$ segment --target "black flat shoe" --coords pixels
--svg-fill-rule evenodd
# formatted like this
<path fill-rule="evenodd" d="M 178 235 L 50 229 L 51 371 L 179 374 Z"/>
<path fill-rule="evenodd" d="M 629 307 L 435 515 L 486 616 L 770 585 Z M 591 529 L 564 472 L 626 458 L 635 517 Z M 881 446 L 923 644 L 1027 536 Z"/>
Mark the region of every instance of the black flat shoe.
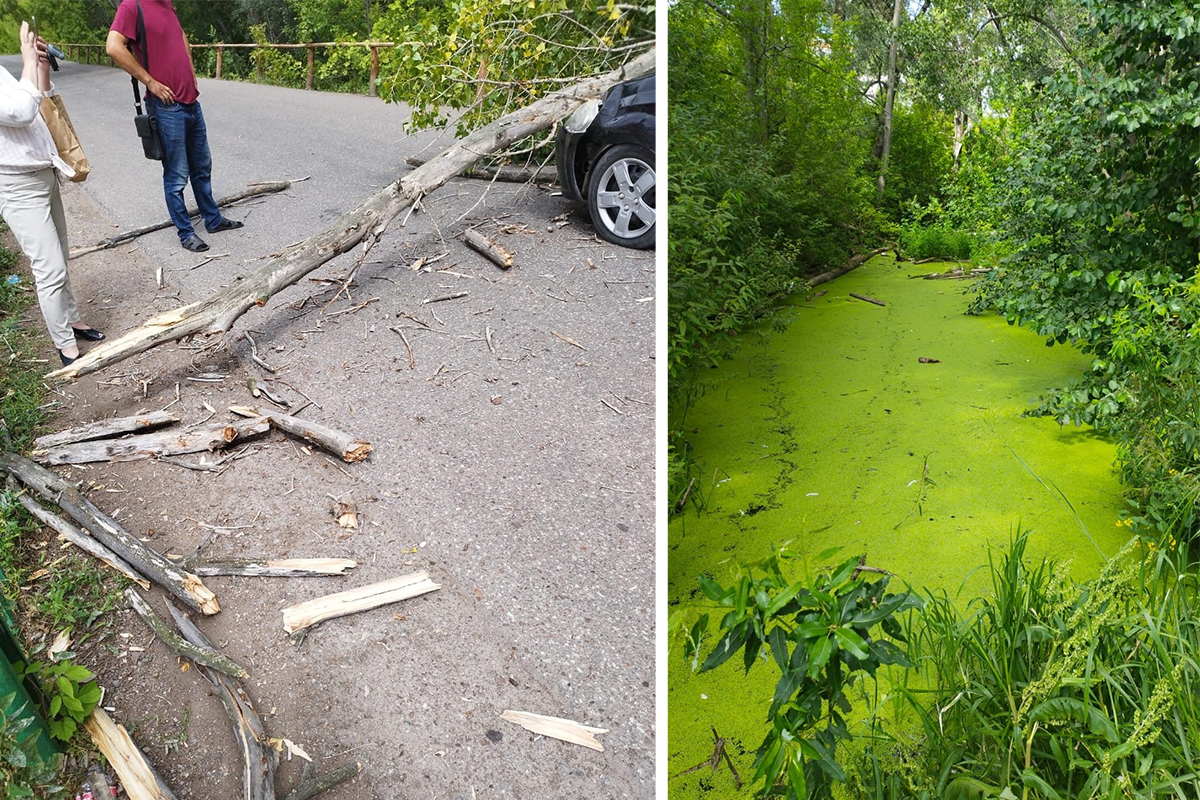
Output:
<path fill-rule="evenodd" d="M 202 252 L 206 251 L 210 248 L 204 241 L 194 234 L 181 241 L 181 245 L 186 249 L 192 252 Z"/>
<path fill-rule="evenodd" d="M 90 328 L 80 329 L 73 328 L 74 336 L 78 339 L 94 342 L 103 340 L 106 338 L 104 334 L 96 329 Z"/>
<path fill-rule="evenodd" d="M 242 228 L 244 224 L 242 221 L 232 220 L 224 217 L 221 222 L 215 227 L 209 229 L 206 225 L 206 230 L 210 233 L 214 233 L 229 230 Z"/>
<path fill-rule="evenodd" d="M 72 358 L 65 355 L 62 350 L 58 350 L 63 366 L 68 366 L 75 362 L 78 357 Z"/>

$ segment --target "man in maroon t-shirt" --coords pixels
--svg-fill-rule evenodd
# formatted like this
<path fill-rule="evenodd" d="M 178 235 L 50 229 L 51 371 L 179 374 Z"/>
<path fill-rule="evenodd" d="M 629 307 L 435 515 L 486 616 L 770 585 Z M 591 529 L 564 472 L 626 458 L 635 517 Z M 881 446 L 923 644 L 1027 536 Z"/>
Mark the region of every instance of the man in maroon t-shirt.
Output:
<path fill-rule="evenodd" d="M 182 193 L 190 178 L 196 203 L 209 233 L 243 227 L 243 222 L 223 218 L 213 197 L 211 186 L 211 159 L 190 48 L 170 0 L 121 0 L 107 38 L 106 51 L 116 64 L 147 87 L 145 97 L 149 113 L 156 117 L 163 153 L 163 181 L 167 207 L 183 247 L 194 252 L 206 251 L 209 246 L 194 232 Z M 145 48 L 138 40 L 139 5 L 144 20 Z"/>

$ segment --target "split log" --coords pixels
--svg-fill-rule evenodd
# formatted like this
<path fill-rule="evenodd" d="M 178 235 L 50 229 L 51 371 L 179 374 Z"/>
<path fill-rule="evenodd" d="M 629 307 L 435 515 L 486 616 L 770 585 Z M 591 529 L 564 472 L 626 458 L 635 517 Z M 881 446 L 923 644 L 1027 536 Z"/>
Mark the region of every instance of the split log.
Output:
<path fill-rule="evenodd" d="M 265 415 L 238 423 L 213 423 L 183 430 L 170 430 L 128 437 L 117 440 L 98 440 L 79 442 L 49 449 L 34 451 L 33 458 L 40 463 L 54 465 L 112 461 L 120 462 L 211 451 L 268 431 L 270 426 Z"/>
<path fill-rule="evenodd" d="M 343 558 L 264 559 L 225 557 L 211 557 L 203 559 L 187 558 L 180 564 L 201 577 L 218 576 L 271 577 L 294 577 L 344 575 L 346 570 L 355 568 L 358 564 L 354 560 Z"/>
<path fill-rule="evenodd" d="M 130 800 L 176 800 L 175 796 L 137 747 L 124 727 L 114 722 L 102 708 L 96 707 L 83 726 L 99 749 L 117 774 Z"/>
<path fill-rule="evenodd" d="M 359 612 L 418 596 L 441 588 L 439 584 L 432 582 L 426 572 L 422 571 L 312 600 L 284 609 L 284 630 L 290 634 L 326 620 Z"/>
<path fill-rule="evenodd" d="M 884 302 L 872 297 L 851 292 L 849 296 L 856 299 L 883 307 L 887 307 Z"/>
<path fill-rule="evenodd" d="M 88 246 L 71 249 L 68 256 L 69 259 L 116 246 L 144 235 L 173 226 L 173 221 L 168 220 L 130 230 Z M 281 192 L 297 181 L 279 181 L 252 184 L 245 191 L 216 200 L 217 205 L 223 207 L 253 197 L 269 193 Z M 198 208 L 188 207 L 189 217 L 194 218 L 199 216 Z"/>
<path fill-rule="evenodd" d="M 59 476 L 25 458 L 12 453 L 0 452 L 0 467 L 47 500 L 54 503 L 102 544 L 121 558 L 147 579 L 158 584 L 192 608 L 206 615 L 217 614 L 221 610 L 216 596 L 206 587 L 198 576 L 177 567 L 156 551 L 146 546 L 82 495 L 74 486 Z"/>
<path fill-rule="evenodd" d="M 583 746 L 604 753 L 604 748 L 594 735 L 608 733 L 608 729 L 602 729 L 586 726 L 574 721 L 561 718 L 545 716 L 521 711 L 506 710 L 500 715 L 505 720 L 519 725 L 529 731 Z"/>
<path fill-rule="evenodd" d="M 315 767 L 310 763 L 306 763 L 303 769 L 300 782 L 289 794 L 285 796 L 284 800 L 308 800 L 320 793 L 353 777 L 361 772 L 362 764 L 358 763 L 347 764 L 331 772 L 321 775 L 317 775 Z"/>
<path fill-rule="evenodd" d="M 157 616 L 146 602 L 132 587 L 125 591 L 126 598 L 132 608 L 158 638 L 173 652 L 198 664 L 209 667 L 232 677 L 243 678 L 248 677 L 248 672 L 234 661 L 216 650 L 186 641 L 173 631 L 162 619 Z"/>
<path fill-rule="evenodd" d="M 472 167 L 462 171 L 459 177 L 506 182 L 523 183 L 553 183 L 557 181 L 557 170 L 555 166 L 523 167 L 511 165 L 499 165 L 495 166 Z M 415 167 L 420 167 L 427 163 L 427 159 L 410 156 L 405 158 L 406 163 Z"/>
<path fill-rule="evenodd" d="M 484 156 L 504 150 L 566 117 L 583 102 L 593 100 L 619 82 L 654 71 L 656 51 L 653 47 L 620 68 L 551 93 L 480 128 L 343 215 L 332 226 L 266 262 L 261 268 L 202 300 L 156 315 L 125 335 L 102 342 L 71 364 L 48 374 L 53 379 L 72 379 L 104 368 L 164 343 L 199 334 L 225 333 L 249 308 L 265 305 L 268 299 L 335 257 L 362 244 L 363 258 L 395 217 Z"/>
<path fill-rule="evenodd" d="M 115 437 L 122 434 L 138 431 L 144 431 L 179 421 L 180 418 L 164 411 L 155 411 L 144 414 L 106 419 L 36 438 L 33 443 L 36 450 L 46 450 L 51 448 L 83 441 Z"/>
<path fill-rule="evenodd" d="M 45 508 L 31 497 L 23 492 L 17 495 L 18 499 L 30 514 L 57 533 L 61 538 L 101 561 L 136 583 L 148 591 L 151 584 L 135 571 L 131 566 L 105 546 L 71 523 Z M 8 481 L 16 483 L 10 475 Z"/>
<path fill-rule="evenodd" d="M 827 282 L 843 275 L 851 271 L 875 256 L 885 252 L 890 248 L 884 247 L 876 249 L 869 253 L 852 257 L 844 266 L 833 270 L 822 273 L 808 280 L 809 286 L 815 286 Z"/>
<path fill-rule="evenodd" d="M 228 409 L 233 413 L 245 417 L 262 417 L 268 419 L 271 425 L 284 432 L 300 437 L 334 453 L 347 462 L 359 462 L 365 460 L 373 448 L 370 443 L 338 430 L 319 424 L 303 420 L 290 415 L 243 406 L 232 406 Z"/>
<path fill-rule="evenodd" d="M 508 269 L 513 266 L 514 254 L 490 239 L 475 229 L 468 229 L 464 235 L 464 240 L 467 245 L 489 259 L 503 269 Z"/>
<path fill-rule="evenodd" d="M 235 682 L 215 670 L 202 666 L 197 668 L 212 684 L 230 719 L 241 756 L 243 769 L 243 800 L 275 800 L 274 777 L 276 755 L 266 744 L 267 738 L 260 718 L 242 688 Z M 185 640 L 196 646 L 214 649 L 211 643 L 187 616 L 167 600 L 167 608 Z"/>

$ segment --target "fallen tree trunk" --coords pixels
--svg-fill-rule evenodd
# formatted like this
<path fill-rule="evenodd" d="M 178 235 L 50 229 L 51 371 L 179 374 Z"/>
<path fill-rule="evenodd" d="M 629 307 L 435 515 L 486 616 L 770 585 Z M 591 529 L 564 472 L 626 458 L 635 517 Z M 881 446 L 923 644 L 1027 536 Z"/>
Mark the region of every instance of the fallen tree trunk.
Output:
<path fill-rule="evenodd" d="M 360 462 L 367 458 L 372 449 L 372 445 L 351 435 L 323 425 L 303 420 L 286 414 L 244 406 L 232 406 L 228 409 L 233 413 L 245 417 L 260 417 L 269 421 L 271 425 L 282 431 L 300 437 L 334 453 L 347 462 Z"/>
<path fill-rule="evenodd" d="M 356 613 L 414 597 L 440 589 L 440 585 L 431 581 L 427 573 L 421 571 L 351 590 L 330 595 L 312 600 L 284 609 L 284 630 L 290 634 L 329 619 Z"/>
<path fill-rule="evenodd" d="M 885 307 L 886 305 L 884 302 L 872 297 L 852 292 L 850 292 L 849 296 L 878 306 Z"/>
<path fill-rule="evenodd" d="M 468 229 L 464 235 L 464 240 L 467 245 L 481 254 L 503 269 L 508 269 L 513 266 L 514 254 L 490 239 L 475 229 Z"/>
<path fill-rule="evenodd" d="M 867 254 L 852 257 L 844 266 L 818 275 L 808 280 L 809 286 L 816 286 L 834 279 L 843 275 L 856 268 L 871 258 L 884 252 L 890 249 L 889 247 L 882 247 L 874 250 Z"/>
<path fill-rule="evenodd" d="M 275 753 L 266 746 L 266 735 L 260 718 L 240 686 L 225 676 L 208 667 L 200 666 L 199 670 L 213 685 L 215 692 L 222 702 L 230 719 L 243 763 L 243 800 L 275 800 L 274 781 Z M 167 600 L 168 610 L 185 640 L 194 645 L 214 650 L 211 643 L 187 616 Z"/>
<path fill-rule="evenodd" d="M 180 431 L 171 430 L 112 440 L 85 441 L 44 450 L 35 450 L 32 457 L 39 463 L 55 465 L 88 463 L 106 461 L 130 461 L 200 452 L 208 452 L 268 431 L 270 426 L 265 415 L 238 423 L 214 423 Z"/>
<path fill-rule="evenodd" d="M 189 659 L 198 665 L 206 666 L 232 677 L 243 678 L 248 677 L 248 671 L 215 649 L 186 641 L 171 629 L 162 619 L 157 616 L 146 602 L 133 588 L 128 588 L 124 594 L 131 607 L 161 641 L 176 654 Z"/>
<path fill-rule="evenodd" d="M 192 608 L 206 615 L 219 613 L 220 606 L 214 594 L 206 587 L 198 576 L 177 567 L 156 551 L 146 546 L 82 495 L 74 486 L 59 476 L 23 457 L 7 452 L 0 452 L 0 467 L 47 500 L 56 504 L 103 545 L 120 557 L 147 579 L 158 584 Z"/>
<path fill-rule="evenodd" d="M 557 170 L 555 166 L 521 167 L 510 165 L 501 165 L 497 166 L 472 167 L 462 171 L 459 177 L 507 182 L 524 183 L 553 183 L 557 181 Z M 405 158 L 406 163 L 415 167 L 420 167 L 427 163 L 427 159 L 410 156 Z"/>
<path fill-rule="evenodd" d="M 174 223 L 169 219 L 167 220 L 124 232 L 91 245 L 70 250 L 68 257 L 70 259 L 101 250 L 110 248 L 152 232 L 171 227 Z M 248 198 L 264 194 L 279 192 L 288 188 L 295 181 L 280 181 L 253 184 L 246 190 L 237 194 L 222 198 L 216 201 L 219 207 L 227 206 Z M 194 218 L 199 216 L 198 208 L 188 207 L 189 217 Z"/>
<path fill-rule="evenodd" d="M 354 569 L 358 563 L 352 559 L 337 558 L 260 559 L 229 557 L 211 557 L 202 559 L 189 557 L 180 562 L 181 566 L 202 577 L 218 576 L 273 577 L 295 577 L 344 575 L 347 569 Z"/>
<path fill-rule="evenodd" d="M 17 495 L 18 499 L 30 514 L 57 533 L 60 537 L 106 564 L 147 590 L 150 588 L 150 583 L 140 575 L 126 562 L 102 544 L 69 522 L 45 508 L 27 494 L 22 492 Z M 11 484 L 17 483 L 10 474 L 8 479 Z"/>
<path fill-rule="evenodd" d="M 148 430 L 179 421 L 180 418 L 164 411 L 154 411 L 145 414 L 101 420 L 35 439 L 33 444 L 36 450 L 45 450 L 50 448 L 88 440 L 108 438 L 131 432 Z"/>
<path fill-rule="evenodd" d="M 124 727 L 114 722 L 102 708 L 97 707 L 82 725 L 117 774 L 130 800 L 176 800 L 175 796 L 137 747 Z"/>
<path fill-rule="evenodd" d="M 101 343 L 69 365 L 48 374 L 49 379 L 72 379 L 104 368 L 164 343 L 199 334 L 223 334 L 251 307 L 265 305 L 270 296 L 295 283 L 331 259 L 362 244 L 364 257 L 397 215 L 483 157 L 505 149 L 565 117 L 582 102 L 595 98 L 616 83 L 654 71 L 656 50 L 652 48 L 619 69 L 546 95 L 528 106 L 508 114 L 465 137 L 342 216 L 332 226 L 264 264 L 261 268 L 203 300 L 157 315 L 127 334 Z"/>

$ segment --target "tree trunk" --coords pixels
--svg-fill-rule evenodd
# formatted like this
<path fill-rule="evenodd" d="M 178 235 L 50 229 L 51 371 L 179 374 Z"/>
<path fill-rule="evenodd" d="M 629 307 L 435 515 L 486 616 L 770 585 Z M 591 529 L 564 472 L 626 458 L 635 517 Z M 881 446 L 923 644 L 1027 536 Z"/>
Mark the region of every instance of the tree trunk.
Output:
<path fill-rule="evenodd" d="M 892 31 L 888 54 L 888 74 L 887 89 L 883 114 L 883 135 L 880 159 L 880 169 L 877 184 L 877 203 L 881 203 L 884 196 L 891 144 L 892 132 L 892 119 L 898 78 L 897 67 L 898 35 L 902 17 L 903 0 L 894 0 Z"/>
<path fill-rule="evenodd" d="M 552 166 L 526 167 L 505 164 L 496 166 L 482 167 L 473 167 L 463 172 L 460 177 L 519 183 L 554 183 L 557 179 L 557 168 Z M 420 157 L 409 156 L 404 159 L 407 164 L 416 167 L 424 165 L 428 160 Z"/>
<path fill-rule="evenodd" d="M 957 170 L 959 166 L 960 157 L 963 147 L 966 133 L 969 128 L 969 118 L 965 111 L 960 110 L 955 110 L 954 117 L 954 126 L 953 159 L 952 169 Z"/>
<path fill-rule="evenodd" d="M 312 236 L 293 249 L 274 258 L 254 272 L 209 297 L 148 319 L 142 326 L 118 338 L 101 343 L 68 366 L 54 371 L 46 377 L 69 380 L 104 368 L 164 343 L 199 334 L 216 334 L 228 331 L 235 321 L 253 306 L 264 306 L 271 296 L 295 283 L 331 259 L 363 243 L 363 257 L 397 215 L 484 157 L 505 149 L 567 116 L 582 102 L 599 97 L 605 90 L 627 79 L 644 75 L 655 69 L 655 47 L 614 71 L 583 81 L 550 94 L 475 131 L 342 216 L 331 227 Z"/>
<path fill-rule="evenodd" d="M 163 411 L 156 411 L 140 415 L 107 419 L 83 425 L 53 434 L 40 437 L 34 440 L 34 449 L 45 450 L 54 447 L 84 441 L 107 438 L 131 432 L 146 430 L 179 421 L 179 417 Z"/>
<path fill-rule="evenodd" d="M 33 452 L 34 461 L 45 464 L 76 464 L 106 461 L 131 461 L 163 456 L 173 456 L 201 452 L 208 452 L 268 431 L 270 424 L 267 417 L 260 416 L 255 419 L 233 423 L 213 423 L 186 430 L 170 430 L 128 437 L 123 439 L 86 441 Z"/>

